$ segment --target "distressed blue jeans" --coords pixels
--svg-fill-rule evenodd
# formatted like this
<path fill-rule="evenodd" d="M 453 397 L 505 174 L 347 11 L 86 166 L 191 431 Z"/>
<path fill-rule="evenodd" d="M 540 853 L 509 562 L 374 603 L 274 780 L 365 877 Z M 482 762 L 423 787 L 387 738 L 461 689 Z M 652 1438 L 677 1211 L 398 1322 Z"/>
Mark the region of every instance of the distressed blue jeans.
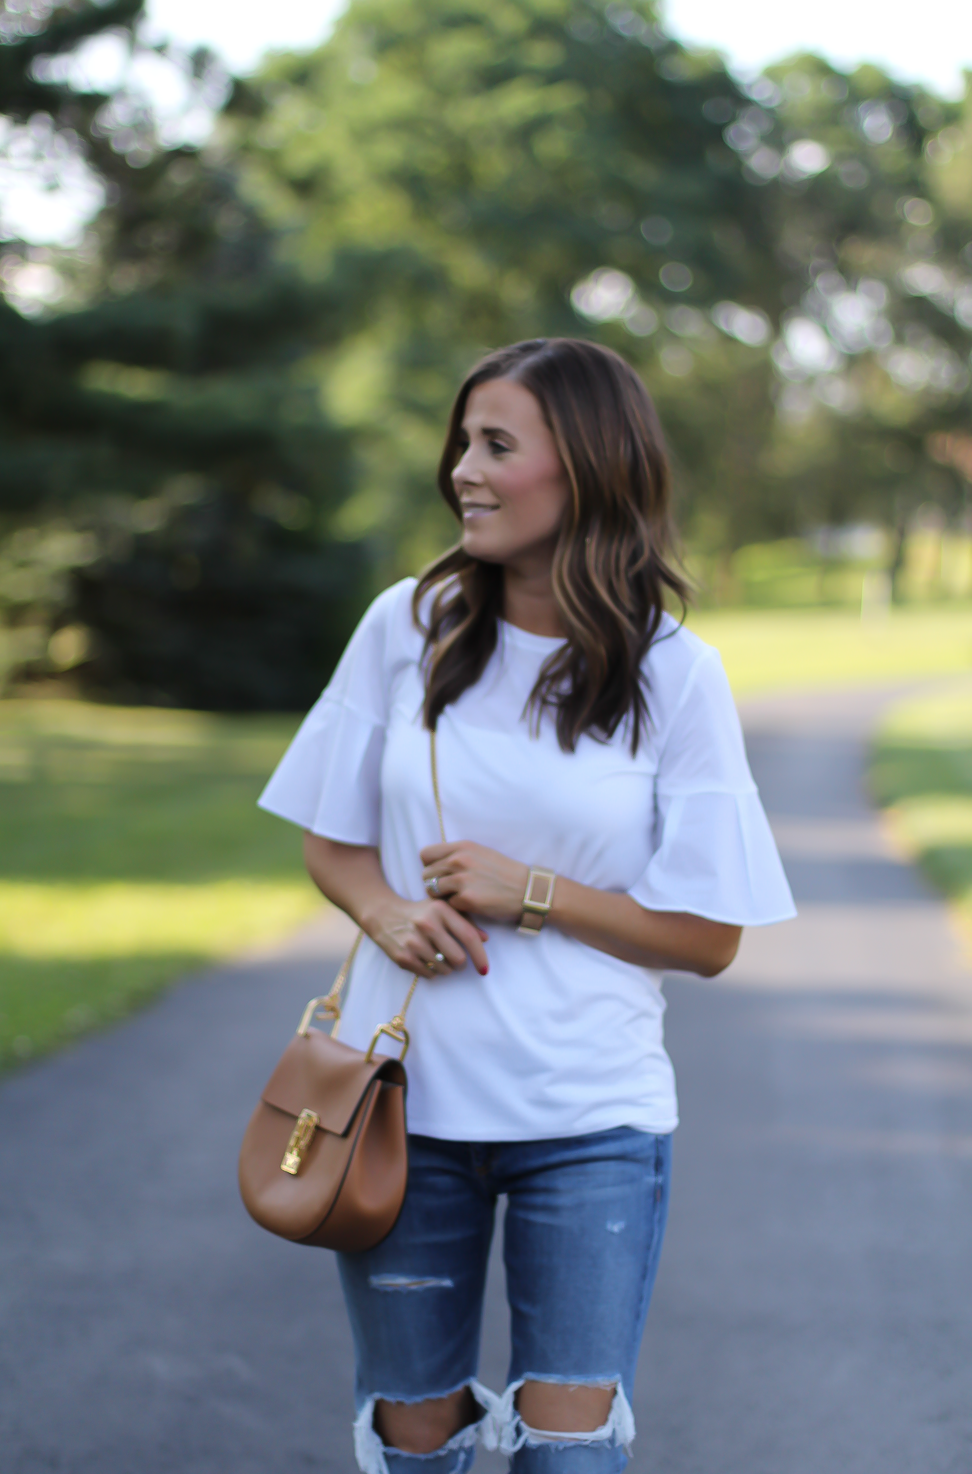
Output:
<path fill-rule="evenodd" d="M 621 1128 L 573 1138 L 511 1143 L 459 1143 L 410 1135 L 409 1184 L 403 1211 L 392 1233 L 371 1251 L 337 1256 L 356 1349 L 355 1452 L 362 1474 L 466 1474 L 478 1443 L 508 1453 L 514 1474 L 614 1474 L 624 1468 L 634 1431 L 630 1402 L 637 1358 L 663 1238 L 668 1203 L 671 1138 Z M 432 1454 L 409 1454 L 383 1444 L 373 1425 L 376 1399 L 407 1403 L 440 1397 L 469 1386 L 483 1414 Z M 525 1380 L 616 1387 L 609 1419 L 591 1433 L 551 1433 L 525 1426 L 515 1407 L 516 1392 Z M 504 1253 L 512 1342 L 508 1386 L 500 1395 L 477 1382 L 484 1290 L 497 1198 L 506 1194 Z"/>

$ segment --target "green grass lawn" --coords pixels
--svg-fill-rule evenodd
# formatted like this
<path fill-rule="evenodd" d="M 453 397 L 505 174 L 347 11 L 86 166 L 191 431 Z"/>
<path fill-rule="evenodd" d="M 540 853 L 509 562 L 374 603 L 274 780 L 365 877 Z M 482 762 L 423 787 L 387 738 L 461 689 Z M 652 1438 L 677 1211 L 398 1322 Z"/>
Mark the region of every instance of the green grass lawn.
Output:
<path fill-rule="evenodd" d="M 687 624 L 706 640 L 719 647 L 736 697 L 766 691 L 881 681 L 972 670 L 972 603 L 957 603 L 946 605 L 905 606 L 863 619 L 855 609 L 758 609 L 691 612 Z"/>
<path fill-rule="evenodd" d="M 176 975 L 288 931 L 320 901 L 302 871 L 298 831 L 255 809 L 254 799 L 297 724 L 293 717 L 221 717 L 156 709 L 111 708 L 72 701 L 3 701 L 0 712 L 0 1066 L 35 1055 L 105 1020 L 122 1015 Z"/>
<path fill-rule="evenodd" d="M 878 733 L 874 746 L 870 779 L 876 799 L 887 808 L 898 837 L 936 885 L 955 902 L 957 914 L 967 938 L 972 942 L 972 686 L 964 685 L 951 693 L 907 701 L 893 710 Z"/>
<path fill-rule="evenodd" d="M 0 700 L 0 1067 L 35 1056 L 106 1020 L 120 1016 L 174 977 L 258 942 L 280 936 L 312 912 L 319 900 L 303 873 L 298 832 L 255 808 L 254 800 L 297 724 L 294 717 L 222 717 L 158 709 L 113 708 L 72 701 Z M 972 606 L 908 608 L 862 622 L 857 611 L 840 609 L 703 611 L 691 616 L 689 625 L 721 649 L 736 694 L 972 670 Z M 936 840 L 929 850 L 943 875 L 951 864 L 949 844 Z M 936 762 L 959 761 L 948 743 L 929 749 Z M 901 757 L 897 768 L 909 772 L 917 759 Z M 891 795 L 899 806 L 910 798 L 904 790 Z"/>

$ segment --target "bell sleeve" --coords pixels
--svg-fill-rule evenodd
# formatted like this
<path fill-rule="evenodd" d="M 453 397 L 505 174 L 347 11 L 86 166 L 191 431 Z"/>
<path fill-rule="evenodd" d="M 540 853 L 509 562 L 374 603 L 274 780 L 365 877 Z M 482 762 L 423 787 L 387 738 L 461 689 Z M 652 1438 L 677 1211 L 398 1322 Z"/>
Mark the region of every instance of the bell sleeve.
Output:
<path fill-rule="evenodd" d="M 707 647 L 696 661 L 662 742 L 656 783 L 655 848 L 648 867 L 628 894 L 648 910 L 691 913 L 715 921 L 739 926 L 766 925 L 797 915 L 776 845 L 748 765 L 739 718 L 717 650 Z"/>
<path fill-rule="evenodd" d="M 388 716 L 387 706 L 389 625 L 399 611 L 397 605 L 409 591 L 398 584 L 373 602 L 353 635 L 326 689 L 307 715 L 257 802 L 261 808 L 326 838 L 347 844 L 377 846 L 380 839 L 380 774 Z"/>

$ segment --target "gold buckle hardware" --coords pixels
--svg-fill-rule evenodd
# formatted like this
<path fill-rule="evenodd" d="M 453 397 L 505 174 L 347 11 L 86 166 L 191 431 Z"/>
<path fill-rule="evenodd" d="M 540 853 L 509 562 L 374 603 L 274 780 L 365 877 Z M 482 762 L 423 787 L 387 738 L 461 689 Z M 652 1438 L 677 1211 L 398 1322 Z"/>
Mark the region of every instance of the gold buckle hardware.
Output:
<path fill-rule="evenodd" d="M 314 1111 L 304 1108 L 298 1117 L 281 1164 L 281 1171 L 296 1176 L 299 1172 L 305 1153 L 313 1140 L 315 1131 L 320 1125 L 319 1116 Z"/>
<path fill-rule="evenodd" d="M 328 995 L 311 999 L 307 1005 L 296 1033 L 307 1038 L 315 1014 L 320 1006 L 323 1016 L 333 1018 L 335 1026 L 341 1021 L 341 995 L 362 939 L 364 933 L 359 930 L 349 953 Z"/>
<path fill-rule="evenodd" d="M 341 1013 L 340 1007 L 336 999 L 329 995 L 312 998 L 308 1003 L 301 1018 L 297 1031 L 298 1035 L 307 1037 L 315 1015 L 321 1010 L 321 1016 L 334 1018 L 335 1022 L 340 1021 Z"/>
<path fill-rule="evenodd" d="M 552 908 L 556 876 L 555 872 L 537 867 L 531 867 L 522 906 L 521 918 L 517 930 L 522 934 L 534 936 L 540 932 L 546 917 Z M 547 888 L 544 900 L 539 900 L 533 897 L 534 884 L 539 879 L 545 880 Z"/>
<path fill-rule="evenodd" d="M 371 1062 L 375 1048 L 381 1035 L 385 1035 L 401 1044 L 402 1048 L 399 1060 L 403 1061 L 408 1051 L 410 1040 L 403 1016 L 399 1013 L 390 1022 L 379 1026 L 374 1034 L 365 1056 L 366 1062 Z"/>

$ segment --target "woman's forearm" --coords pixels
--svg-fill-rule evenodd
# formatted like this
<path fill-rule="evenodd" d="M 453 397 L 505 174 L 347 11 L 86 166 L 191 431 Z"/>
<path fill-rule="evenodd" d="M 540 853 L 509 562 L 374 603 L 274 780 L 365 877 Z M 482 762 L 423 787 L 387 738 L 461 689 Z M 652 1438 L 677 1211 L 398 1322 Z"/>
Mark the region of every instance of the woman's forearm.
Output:
<path fill-rule="evenodd" d="M 555 887 L 553 905 L 547 921 L 576 939 L 627 962 L 658 970 L 684 970 L 711 977 L 723 970 L 735 958 L 742 929 L 686 913 L 648 911 L 626 894 L 598 890 L 558 876 Z"/>
<path fill-rule="evenodd" d="M 601 890 L 558 876 L 555 883 L 553 907 L 546 921 L 588 945 L 636 965 L 659 970 L 685 970 L 711 977 L 727 967 L 736 954 L 742 929 L 686 913 L 649 911 L 624 893 Z M 422 850 L 423 879 L 461 913 L 510 923 L 519 920 L 529 871 L 524 863 L 468 840 L 431 845 Z"/>
<path fill-rule="evenodd" d="M 382 867 L 377 847 L 348 845 L 305 831 L 304 854 L 307 871 L 321 892 L 354 920 L 396 965 L 407 971 L 436 976 L 463 969 L 468 957 L 482 975 L 489 970 L 484 944 L 487 936 L 470 920 L 459 915 L 444 899 L 412 902 L 398 895 L 387 883 Z"/>
<path fill-rule="evenodd" d="M 374 847 L 343 844 L 305 831 L 304 842 L 304 858 L 308 874 L 325 897 L 344 911 L 360 926 L 364 926 L 364 917 L 383 903 L 387 904 L 397 899 L 383 874 L 378 849 Z"/>

